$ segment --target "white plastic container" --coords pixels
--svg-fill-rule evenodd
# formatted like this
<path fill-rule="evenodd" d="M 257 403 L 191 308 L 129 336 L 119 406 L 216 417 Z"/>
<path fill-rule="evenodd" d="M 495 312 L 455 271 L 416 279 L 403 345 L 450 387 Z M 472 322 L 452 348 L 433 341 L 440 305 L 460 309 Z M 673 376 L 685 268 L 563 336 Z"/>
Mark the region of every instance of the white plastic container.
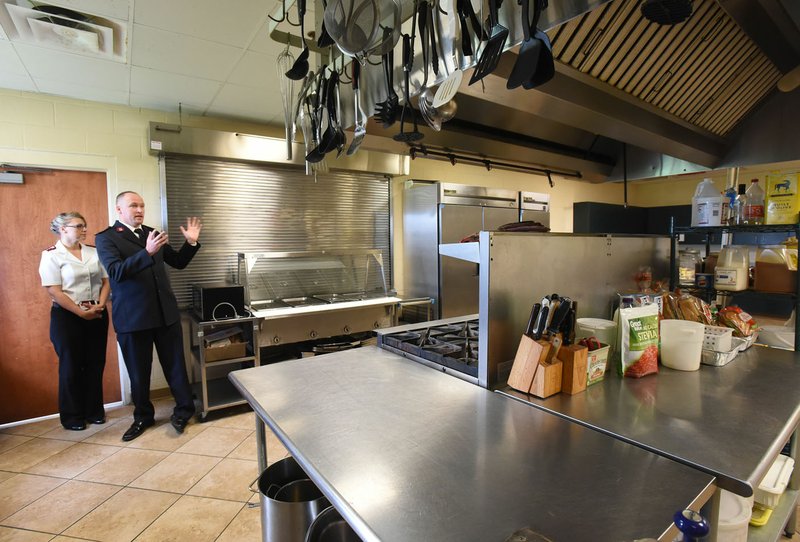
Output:
<path fill-rule="evenodd" d="M 698 322 L 670 319 L 661 321 L 660 326 L 661 350 L 661 361 L 664 366 L 674 369 L 685 371 L 694 371 L 700 368 L 705 326 Z"/>
<path fill-rule="evenodd" d="M 742 291 L 747 289 L 749 278 L 749 248 L 746 246 L 728 246 L 721 250 L 715 270 L 714 285 L 715 289 L 719 290 L 734 291 Z"/>
<path fill-rule="evenodd" d="M 694 197 L 692 199 L 692 226 L 717 226 L 721 225 L 722 215 L 722 209 L 724 202 L 724 198 L 719 191 L 714 185 L 711 179 L 706 178 L 697 185 Z"/>
<path fill-rule="evenodd" d="M 726 542 L 747 542 L 748 536 L 748 526 L 752 512 L 753 501 L 752 497 L 745 498 L 732 493 L 725 490 L 721 490 L 718 528 L 717 535 L 717 539 Z"/>
<path fill-rule="evenodd" d="M 596 318 L 578 318 L 576 321 L 576 339 L 579 338 L 595 336 L 602 344 L 609 345 L 608 359 L 613 359 L 613 354 L 616 348 L 615 347 L 617 340 L 617 323 L 611 320 Z"/>
<path fill-rule="evenodd" d="M 776 459 L 754 493 L 755 502 L 760 504 L 768 508 L 774 509 L 777 505 L 781 496 L 785 490 L 794 467 L 794 459 L 784 455 L 779 455 Z"/>

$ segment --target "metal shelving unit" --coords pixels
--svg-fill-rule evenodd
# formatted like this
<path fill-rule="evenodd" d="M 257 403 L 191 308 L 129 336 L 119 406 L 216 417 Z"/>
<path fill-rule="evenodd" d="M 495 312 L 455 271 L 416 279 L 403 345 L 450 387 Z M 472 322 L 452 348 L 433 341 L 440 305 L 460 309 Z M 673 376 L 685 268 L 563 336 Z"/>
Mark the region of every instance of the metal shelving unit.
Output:
<path fill-rule="evenodd" d="M 793 234 L 800 240 L 800 224 L 715 226 L 705 227 L 674 227 L 674 219 L 670 220 L 670 238 L 671 242 L 670 259 L 670 290 L 674 290 L 678 283 L 678 272 L 677 261 L 678 237 L 683 234 L 705 234 L 705 256 L 709 255 L 711 247 L 711 238 L 715 234 L 754 233 L 754 234 L 779 233 Z M 749 526 L 748 542 L 771 542 L 779 540 L 782 535 L 791 536 L 795 529 L 796 515 L 796 508 L 800 494 L 800 466 L 796 465 L 788 486 L 766 525 L 759 527 Z M 794 294 L 780 294 L 764 292 L 752 292 L 767 296 L 793 296 L 796 314 L 800 303 L 800 273 L 797 273 L 797 280 Z M 791 457 L 797 459 L 797 430 L 791 436 Z M 795 328 L 795 337 L 800 337 L 800 319 L 796 319 Z M 800 351 L 800 341 L 795 341 L 795 352 Z"/>
<path fill-rule="evenodd" d="M 800 224 L 764 225 L 749 225 L 694 227 L 675 227 L 674 219 L 670 219 L 670 238 L 671 242 L 670 257 L 670 290 L 674 290 L 678 283 L 678 268 L 677 264 L 678 242 L 678 237 L 683 234 L 705 234 L 705 256 L 709 256 L 710 250 L 711 238 L 713 234 L 756 233 L 792 233 L 800 240 Z M 797 309 L 800 305 L 800 273 L 797 273 L 797 280 L 794 294 L 780 294 L 764 292 L 764 296 L 793 296 L 796 314 L 800 313 Z M 800 338 L 800 319 L 796 319 L 795 326 L 795 336 Z M 800 351 L 800 341 L 795 342 L 795 351 Z M 761 294 L 761 292 L 753 292 Z"/>
<path fill-rule="evenodd" d="M 202 407 L 198 415 L 200 422 L 205 421 L 210 411 L 217 410 L 237 405 L 245 404 L 246 400 L 239 394 L 227 378 L 227 372 L 234 370 L 260 366 L 260 357 L 258 337 L 259 329 L 259 318 L 249 317 L 215 321 L 200 321 L 193 315 L 191 319 L 191 343 L 190 354 L 200 374 L 200 382 L 194 382 L 193 387 L 197 396 L 202 399 Z M 233 358 L 211 361 L 207 361 L 203 342 L 206 334 L 213 330 L 225 329 L 236 325 L 241 328 L 245 338 L 247 355 Z M 228 370 L 223 376 L 216 378 L 209 378 L 209 369 L 226 366 Z"/>

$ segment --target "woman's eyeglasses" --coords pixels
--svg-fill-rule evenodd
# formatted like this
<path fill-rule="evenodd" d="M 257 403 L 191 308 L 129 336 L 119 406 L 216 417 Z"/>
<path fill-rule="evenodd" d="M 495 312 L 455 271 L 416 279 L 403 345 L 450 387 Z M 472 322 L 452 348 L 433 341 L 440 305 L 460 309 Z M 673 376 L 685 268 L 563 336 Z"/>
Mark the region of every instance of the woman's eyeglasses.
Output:
<path fill-rule="evenodd" d="M 87 225 L 85 224 L 75 224 L 73 225 L 66 225 L 64 226 L 70 228 L 83 229 L 83 230 L 87 229 Z"/>

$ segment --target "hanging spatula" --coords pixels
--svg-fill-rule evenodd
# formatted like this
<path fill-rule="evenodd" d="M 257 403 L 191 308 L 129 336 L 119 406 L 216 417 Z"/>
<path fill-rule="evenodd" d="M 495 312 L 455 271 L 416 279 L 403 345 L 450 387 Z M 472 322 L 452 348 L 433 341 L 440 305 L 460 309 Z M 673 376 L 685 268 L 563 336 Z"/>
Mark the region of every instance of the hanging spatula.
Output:
<path fill-rule="evenodd" d="M 540 0 L 521 0 L 522 7 L 521 12 L 521 19 L 524 36 L 524 40 L 520 47 L 517 58 L 507 81 L 507 89 L 514 89 L 521 85 L 535 74 L 540 56 L 540 50 L 542 46 L 542 42 L 535 35 L 541 11 L 541 4 Z M 533 21 L 531 22 L 529 18 L 529 5 L 531 1 L 535 3 Z"/>
<path fill-rule="evenodd" d="M 489 39 L 481 53 L 480 57 L 468 84 L 471 85 L 493 72 L 497 65 L 505 47 L 509 32 L 509 29 L 499 23 L 499 5 L 502 0 L 489 0 L 490 21 L 492 26 Z"/>

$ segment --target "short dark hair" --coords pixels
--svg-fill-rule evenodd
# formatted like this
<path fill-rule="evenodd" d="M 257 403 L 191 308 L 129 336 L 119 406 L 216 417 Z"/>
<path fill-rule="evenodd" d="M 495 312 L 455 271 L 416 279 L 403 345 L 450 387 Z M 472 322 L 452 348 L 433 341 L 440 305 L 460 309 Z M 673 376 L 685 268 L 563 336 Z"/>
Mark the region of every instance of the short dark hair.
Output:
<path fill-rule="evenodd" d="M 127 194 L 135 194 L 139 195 L 139 194 L 133 191 L 127 190 L 129 191 L 124 191 L 119 193 L 116 197 L 115 202 L 117 204 L 119 204 L 121 198 Z"/>

